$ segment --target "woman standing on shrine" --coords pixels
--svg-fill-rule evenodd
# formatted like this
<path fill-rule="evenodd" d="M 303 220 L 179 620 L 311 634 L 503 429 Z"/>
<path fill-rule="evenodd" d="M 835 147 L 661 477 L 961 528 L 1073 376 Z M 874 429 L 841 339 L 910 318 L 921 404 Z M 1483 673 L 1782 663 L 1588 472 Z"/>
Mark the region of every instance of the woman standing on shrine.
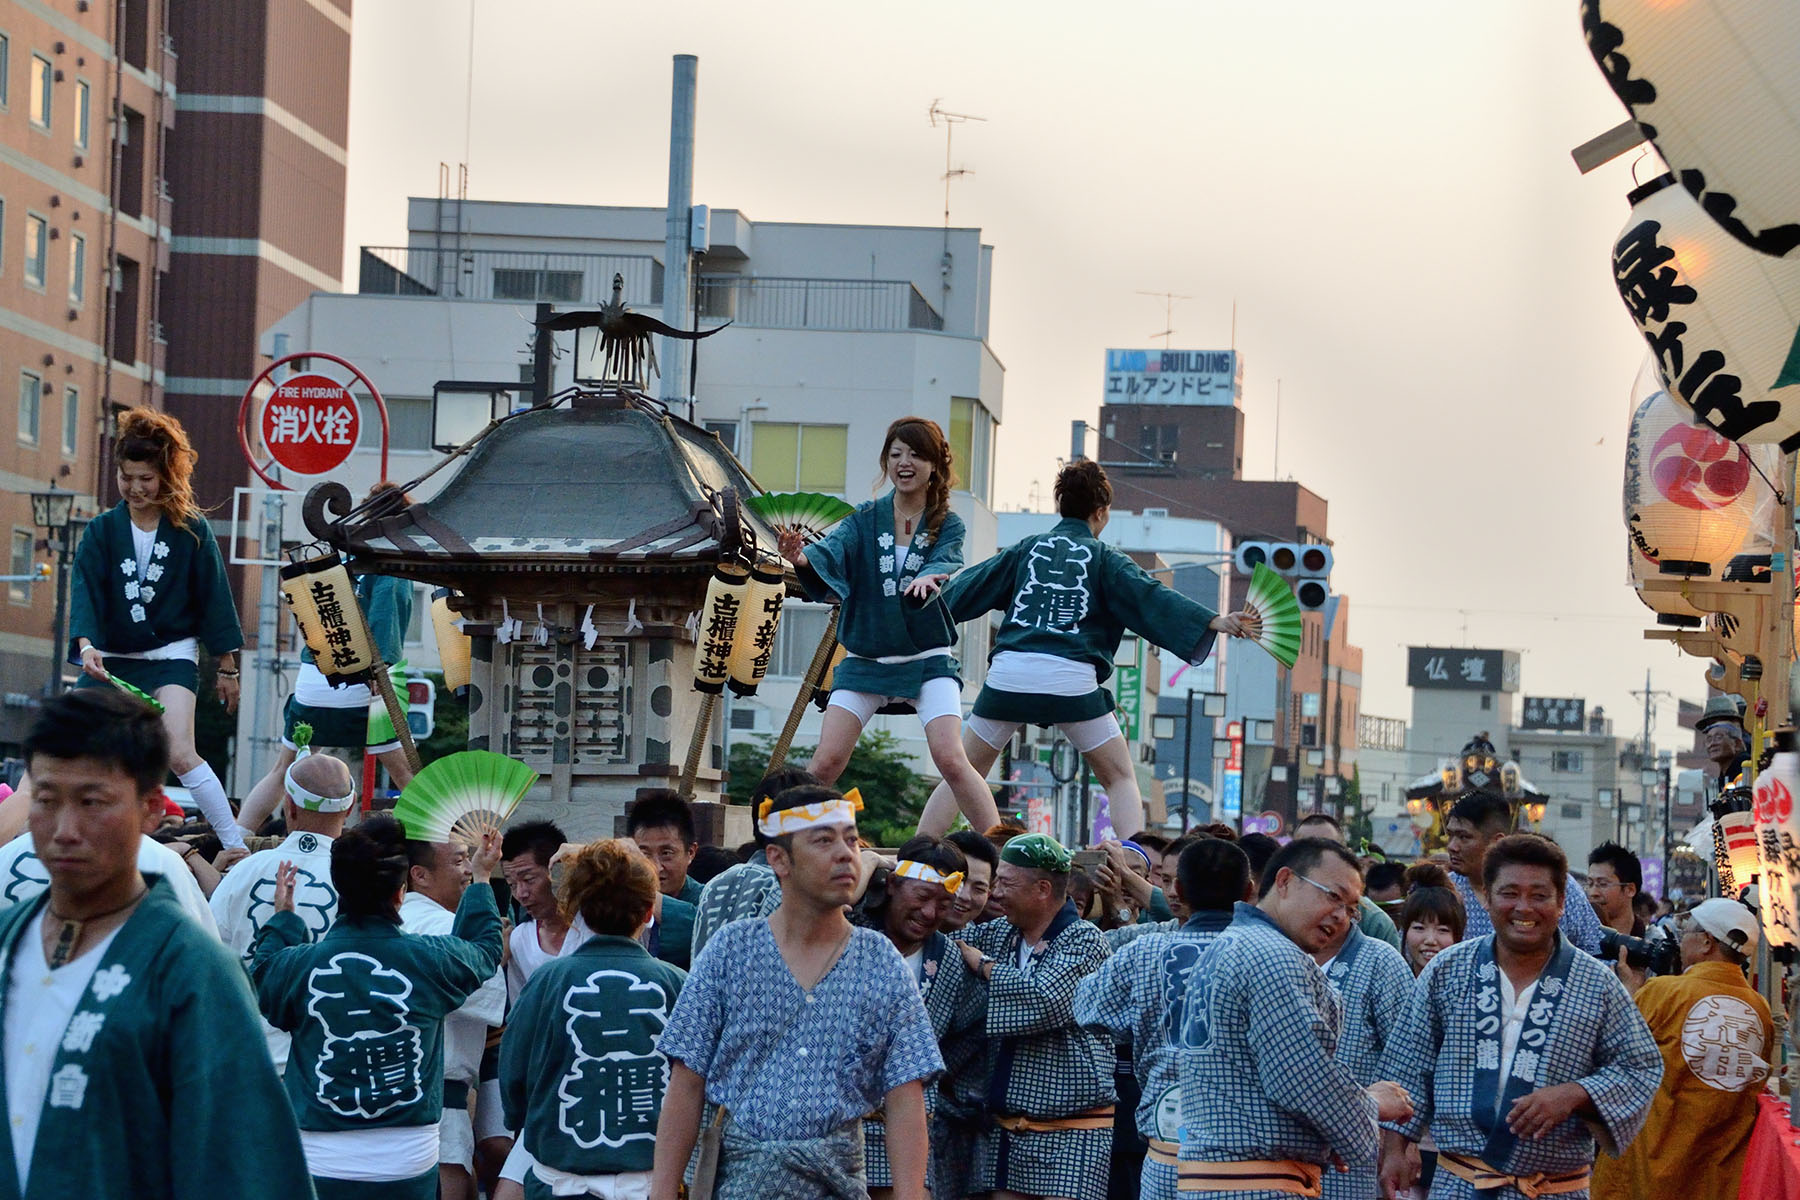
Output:
<path fill-rule="evenodd" d="M 244 641 L 217 542 L 195 499 L 191 479 L 197 456 L 179 422 L 163 413 L 139 407 L 119 415 L 114 451 L 121 502 L 89 523 L 75 557 L 69 628 L 69 657 L 84 669 L 78 686 L 101 686 L 117 678 L 156 698 L 171 744 L 171 765 L 227 849 L 243 847 L 243 838 L 217 774 L 196 751 L 194 728 L 200 645 L 216 658 L 216 693 L 228 710 L 235 710 L 240 689 L 235 655 Z"/>
<path fill-rule="evenodd" d="M 949 508 L 949 492 L 954 480 L 951 450 L 939 425 L 925 418 L 905 417 L 890 424 L 877 465 L 892 490 L 860 506 L 819 541 L 807 547 L 798 533 L 783 533 L 779 547 L 812 599 L 840 603 L 839 639 L 848 655 L 837 667 L 818 746 L 808 770 L 828 786 L 841 776 L 863 727 L 878 711 L 912 709 L 920 717 L 935 766 L 973 828 L 986 829 L 999 822 L 997 807 L 982 774 L 973 769 L 963 748 L 960 665 L 952 653 L 957 631 L 938 593 L 944 582 L 962 566 L 963 523 Z"/>
<path fill-rule="evenodd" d="M 402 932 L 399 911 L 409 877 L 409 846 L 401 823 L 383 814 L 343 833 L 331 847 L 331 878 L 339 896 L 335 922 L 315 944 L 294 909 L 295 866 L 285 862 L 278 868 L 273 904 L 276 910 L 252 944 L 250 969 L 262 1013 L 271 1024 L 294 1035 L 284 1081 L 318 1200 L 434 1200 L 438 1193 L 439 1130 L 445 1100 L 443 1022 L 499 967 L 503 945 L 500 917 L 489 881 L 501 854 L 501 835 L 491 830 L 475 849 L 470 866 L 473 876 L 457 907 L 451 936 L 427 936 Z"/>

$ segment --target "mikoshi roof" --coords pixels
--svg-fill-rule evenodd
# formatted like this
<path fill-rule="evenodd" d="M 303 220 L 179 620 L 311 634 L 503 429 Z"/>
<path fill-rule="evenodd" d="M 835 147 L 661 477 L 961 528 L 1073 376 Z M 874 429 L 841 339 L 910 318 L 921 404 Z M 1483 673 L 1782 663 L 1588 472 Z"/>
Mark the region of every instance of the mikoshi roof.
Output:
<path fill-rule="evenodd" d="M 335 482 L 316 485 L 307 496 L 306 519 L 312 533 L 351 555 L 363 569 L 408 568 L 392 572 L 416 578 L 509 570 L 599 572 L 656 564 L 699 568 L 720 558 L 721 539 L 736 544 L 723 515 L 726 488 L 745 498 L 760 491 L 714 434 L 644 403 L 615 403 L 606 406 L 538 407 L 502 421 L 473 446 L 461 468 L 434 498 L 395 510 L 374 504 L 365 512 L 350 512 L 349 494 Z M 773 553 L 778 542 L 773 531 L 745 509 L 739 517 L 764 552 Z M 334 520 L 327 509 L 347 514 Z"/>
<path fill-rule="evenodd" d="M 1443 795 L 1442 778 L 1436 771 L 1419 777 L 1407 785 L 1405 795 L 1407 799 L 1434 798 Z M 1521 798 L 1534 802 L 1546 801 L 1550 798 L 1522 777 L 1520 779 Z"/>

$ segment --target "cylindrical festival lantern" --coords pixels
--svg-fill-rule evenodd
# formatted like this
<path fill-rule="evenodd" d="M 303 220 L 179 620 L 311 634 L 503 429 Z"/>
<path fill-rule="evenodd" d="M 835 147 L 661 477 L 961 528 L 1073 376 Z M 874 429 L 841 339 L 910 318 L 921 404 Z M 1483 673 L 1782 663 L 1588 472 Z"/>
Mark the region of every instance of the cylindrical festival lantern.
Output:
<path fill-rule="evenodd" d="M 1691 416 L 1663 390 L 1645 398 L 1634 416 L 1627 442 L 1623 501 L 1635 582 L 1642 584 L 1653 569 L 1658 576 L 1718 578 L 1744 542 L 1754 520 L 1757 502 L 1750 457 L 1744 448 L 1710 430 L 1691 423 Z M 1646 605 L 1672 615 L 1688 615 L 1697 610 L 1684 599 L 1678 607 L 1667 596 L 1640 591 Z"/>
<path fill-rule="evenodd" d="M 730 685 L 734 694 L 742 696 L 754 695 L 767 672 L 772 658 L 785 595 L 785 575 L 777 560 L 759 559 L 753 568 L 741 618 L 738 624 L 729 664 Z"/>
<path fill-rule="evenodd" d="M 1800 837 L 1800 813 L 1796 813 L 1795 796 L 1800 793 L 1800 753 L 1795 752 L 1793 732 L 1784 730 L 1775 735 L 1775 753 L 1767 768 L 1757 776 L 1753 792 L 1753 816 L 1757 835 L 1762 927 L 1772 946 L 1793 946 L 1800 942 L 1800 908 L 1796 907 L 1795 885 L 1800 882 L 1789 870 L 1783 851 Z"/>
<path fill-rule="evenodd" d="M 1709 806 L 1714 822 L 1715 859 L 1721 866 L 1721 891 L 1727 895 L 1747 884 L 1758 872 L 1758 856 L 1753 797 L 1749 789 L 1742 786 L 1727 788 Z M 1730 886 L 1725 885 L 1729 876 Z"/>
<path fill-rule="evenodd" d="M 1726 3 L 1672 3 L 1668 0 L 1583 0 L 1582 21 L 1589 48 L 1610 86 L 1701 208 L 1744 246 L 1779 258 L 1800 245 L 1800 137 L 1800 8 L 1790 0 L 1730 0 Z"/>
<path fill-rule="evenodd" d="M 1777 443 L 1789 451 L 1800 445 L 1800 399 L 1789 388 L 1800 381 L 1800 355 L 1794 355 L 1795 332 L 1800 323 L 1800 256 L 1779 260 L 1749 249 L 1726 234 L 1670 175 L 1664 175 L 1630 193 L 1632 209 L 1613 251 L 1614 285 L 1657 360 L 1659 374 L 1670 395 L 1693 411 L 1699 422 L 1727 439 L 1748 444 Z"/>
<path fill-rule="evenodd" d="M 750 587 L 750 571 L 745 567 L 732 561 L 720 561 L 714 568 L 700 616 L 694 670 L 696 689 L 704 693 L 720 694 L 729 676 L 732 651 Z"/>
<path fill-rule="evenodd" d="M 446 687 L 460 696 L 464 695 L 471 679 L 472 641 L 456 624 L 457 617 L 450 607 L 451 588 L 436 588 L 431 594 L 431 617 Z"/>
<path fill-rule="evenodd" d="M 339 552 L 317 545 L 296 550 L 280 571 L 281 590 L 299 626 L 303 640 L 314 655 L 317 667 L 330 683 L 361 682 L 382 664 L 355 594 L 355 586 Z"/>

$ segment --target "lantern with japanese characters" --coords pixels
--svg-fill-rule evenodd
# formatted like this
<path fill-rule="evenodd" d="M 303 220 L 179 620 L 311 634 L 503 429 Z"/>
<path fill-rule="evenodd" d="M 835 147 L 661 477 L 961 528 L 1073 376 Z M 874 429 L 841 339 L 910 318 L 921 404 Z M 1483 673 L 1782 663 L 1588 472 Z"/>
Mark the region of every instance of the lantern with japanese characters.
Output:
<path fill-rule="evenodd" d="M 1800 881 L 1800 855 L 1800 812 L 1796 812 L 1795 798 L 1800 794 L 1800 753 L 1795 752 L 1793 731 L 1782 731 L 1775 735 L 1775 753 L 1767 769 L 1758 775 L 1753 790 L 1753 814 L 1757 835 L 1763 931 L 1772 946 L 1792 946 L 1800 941 L 1800 907 L 1796 906 L 1795 887 Z"/>
<path fill-rule="evenodd" d="M 739 563 L 723 560 L 715 565 L 700 615 L 694 669 L 694 686 L 698 691 L 715 696 L 721 692 L 731 673 L 730 667 L 734 645 L 750 587 L 750 571 Z"/>
<path fill-rule="evenodd" d="M 766 674 L 772 658 L 786 590 L 784 571 L 776 560 L 760 559 L 753 568 L 729 663 L 730 685 L 734 694 L 741 696 L 753 695 Z"/>
<path fill-rule="evenodd" d="M 1795 344 L 1800 324 L 1800 255 L 1778 260 L 1750 249 L 1727 235 L 1670 175 L 1664 175 L 1630 193 L 1631 211 L 1612 253 L 1616 290 L 1657 360 L 1659 375 L 1672 397 L 1693 411 L 1699 422 L 1731 441 L 1749 444 L 1776 443 L 1789 450 L 1800 444 L 1800 366 Z"/>
<path fill-rule="evenodd" d="M 452 592 L 449 588 L 436 588 L 431 595 L 431 618 L 446 686 L 459 696 L 464 696 L 471 680 L 472 639 L 463 631 L 449 603 Z"/>
<path fill-rule="evenodd" d="M 1756 515 L 1757 494 L 1753 489 L 1754 472 L 1746 449 L 1691 421 L 1690 415 L 1664 391 L 1657 391 L 1644 400 L 1635 413 L 1627 442 L 1623 498 L 1633 577 L 1647 606 L 1668 616 L 1691 618 L 1703 611 L 1682 597 L 1642 590 L 1641 584 L 1650 577 L 1718 578 L 1745 541 Z"/>
<path fill-rule="evenodd" d="M 339 552 L 317 544 L 296 550 L 280 571 L 282 592 L 322 675 L 332 684 L 366 681 L 382 664 L 355 593 L 354 584 Z"/>
<path fill-rule="evenodd" d="M 1725 789 L 1708 807 L 1714 819 L 1713 832 L 1716 864 L 1720 867 L 1721 893 L 1728 895 L 1748 884 L 1758 871 L 1758 852 L 1753 797 L 1749 788 L 1738 786 Z"/>
<path fill-rule="evenodd" d="M 1582 21 L 1589 48 L 1610 86 L 1706 214 L 1745 246 L 1766 255 L 1785 256 L 1800 246 L 1800 117 L 1800 6 L 1789 0 L 1729 0 L 1707 3 L 1660 0 L 1583 0 Z"/>

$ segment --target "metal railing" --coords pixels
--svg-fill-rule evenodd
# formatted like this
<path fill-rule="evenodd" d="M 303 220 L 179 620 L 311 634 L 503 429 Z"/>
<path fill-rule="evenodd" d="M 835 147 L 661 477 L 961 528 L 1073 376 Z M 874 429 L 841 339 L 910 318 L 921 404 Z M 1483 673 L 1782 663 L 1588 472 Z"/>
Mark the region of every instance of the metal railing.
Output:
<path fill-rule="evenodd" d="M 699 314 L 703 321 L 730 321 L 751 327 L 832 330 L 943 330 L 943 319 L 909 281 L 752 277 L 702 275 L 697 284 Z"/>
<path fill-rule="evenodd" d="M 436 296 L 459 299 L 531 302 L 546 301 L 567 306 L 595 306 L 610 300 L 614 274 L 623 275 L 625 302 L 641 309 L 662 303 L 663 265 L 650 256 L 564 252 L 482 250 L 442 246 L 361 247 L 358 291 L 364 294 Z"/>

